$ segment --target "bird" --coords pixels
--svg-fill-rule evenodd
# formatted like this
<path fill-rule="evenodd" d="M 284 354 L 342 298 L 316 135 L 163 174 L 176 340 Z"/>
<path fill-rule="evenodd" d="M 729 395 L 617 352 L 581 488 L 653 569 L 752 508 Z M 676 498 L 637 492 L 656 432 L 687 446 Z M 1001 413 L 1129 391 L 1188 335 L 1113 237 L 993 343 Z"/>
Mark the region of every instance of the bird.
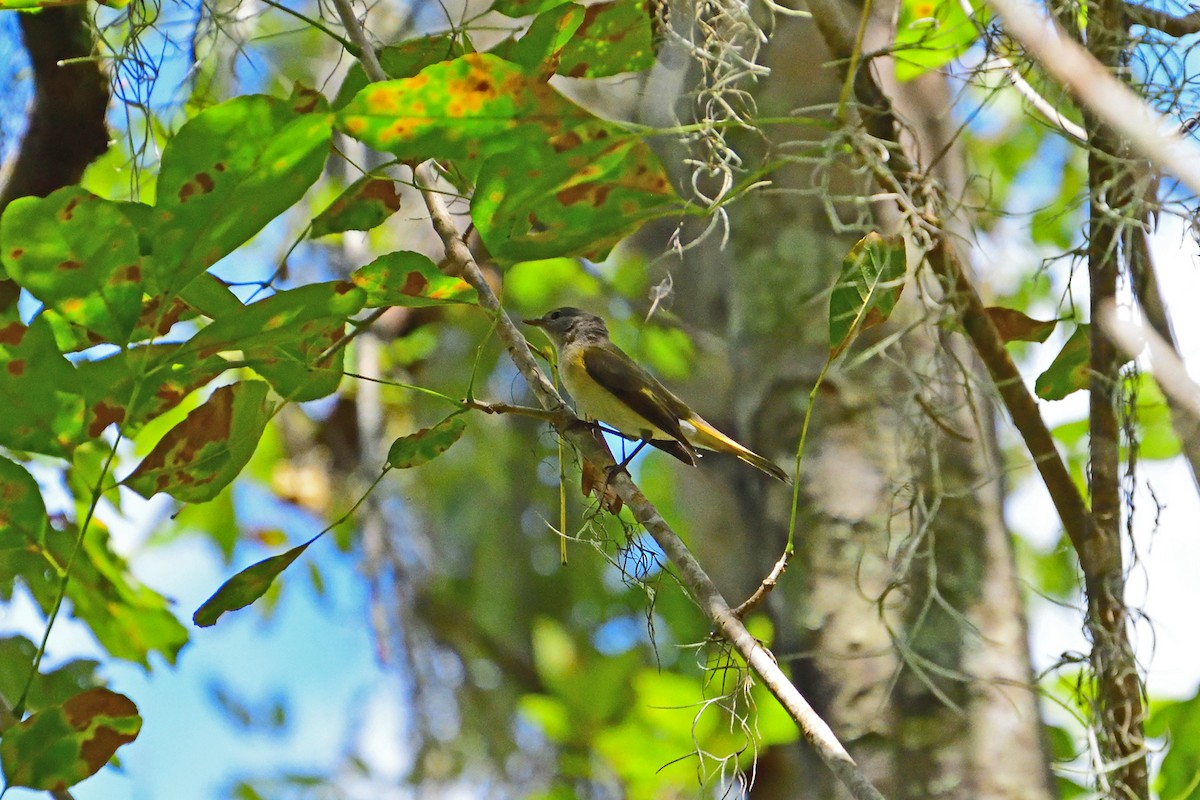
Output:
<path fill-rule="evenodd" d="M 611 341 L 606 323 L 602 317 L 574 307 L 560 307 L 537 318 L 522 320 L 525 324 L 542 329 L 557 348 L 560 378 L 582 415 L 610 426 L 624 437 L 641 441 L 633 452 L 619 467 L 623 466 L 647 443 L 693 466 L 699 457 L 698 449 L 727 453 L 785 483 L 792 483 L 788 474 L 775 463 L 745 447 L 710 424 Z"/>

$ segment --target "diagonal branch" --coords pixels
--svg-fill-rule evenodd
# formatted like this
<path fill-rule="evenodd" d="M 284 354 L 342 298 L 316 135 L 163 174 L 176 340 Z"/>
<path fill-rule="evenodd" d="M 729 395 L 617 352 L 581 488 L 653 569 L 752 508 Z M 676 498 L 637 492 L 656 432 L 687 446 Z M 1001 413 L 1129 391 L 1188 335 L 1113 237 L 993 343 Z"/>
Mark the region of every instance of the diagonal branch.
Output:
<path fill-rule="evenodd" d="M 1170 412 L 1172 425 L 1190 469 L 1196 489 L 1200 492 L 1200 414 L 1189 393 L 1193 389 L 1181 388 L 1188 385 L 1178 379 L 1188 380 L 1164 298 L 1159 285 L 1146 231 L 1140 228 L 1134 231 L 1132 259 L 1133 271 L 1133 290 L 1152 333 L 1151 346 L 1152 372 L 1163 389 Z M 1128 342 L 1118 342 L 1128 351 Z"/>
<path fill-rule="evenodd" d="M 1116 79 L 1080 45 L 1069 37 L 1055 21 L 1046 19 L 1039 8 L 1021 0 L 987 0 L 988 5 L 996 12 L 1008 33 L 1056 80 L 1067 89 L 1092 113 L 1156 166 L 1178 177 L 1196 193 L 1200 195 L 1200 152 L 1195 145 L 1173 132 L 1178 126 L 1146 105 L 1130 88 Z"/>
<path fill-rule="evenodd" d="M 883 796 L 869 781 L 825 723 L 783 673 L 773 656 L 750 634 L 693 555 L 625 472 L 617 472 L 612 482 L 619 496 L 677 569 L 681 580 L 720 633 L 740 654 L 795 721 L 805 739 L 856 800 L 883 800 Z M 497 331 L 515 365 L 526 380 L 541 407 L 554 414 L 553 424 L 590 462 L 602 468 L 615 465 L 610 453 L 585 429 L 581 427 L 536 362 L 523 335 L 505 313 L 456 226 L 439 193 L 433 189 L 435 175 L 430 161 L 415 168 L 414 181 L 424 200 L 432 223 L 445 248 L 447 269 L 457 273 L 477 290 L 480 304 L 497 318 Z M 386 80 L 349 0 L 333 0 L 351 39 L 362 50 L 364 70 L 372 81 Z"/>
<path fill-rule="evenodd" d="M 1151 29 L 1157 30 L 1170 36 L 1178 38 L 1200 32 L 1200 11 L 1194 11 L 1189 14 L 1181 16 L 1174 15 L 1168 12 L 1133 3 L 1125 3 L 1124 12 L 1129 22 Z"/>

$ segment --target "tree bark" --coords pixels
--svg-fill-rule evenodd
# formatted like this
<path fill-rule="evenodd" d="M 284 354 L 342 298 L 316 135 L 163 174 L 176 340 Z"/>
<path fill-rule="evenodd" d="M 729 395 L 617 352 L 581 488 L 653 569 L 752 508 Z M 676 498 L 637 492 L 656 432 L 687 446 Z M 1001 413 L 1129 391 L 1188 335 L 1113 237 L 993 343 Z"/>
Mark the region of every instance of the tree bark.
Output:
<path fill-rule="evenodd" d="M 999 458 L 992 431 L 993 407 L 976 399 L 982 371 L 959 339 L 920 319 L 937 313 L 936 298 L 916 299 L 921 287 L 909 285 L 897 318 L 912 324 L 898 359 L 875 358 L 859 367 L 834 370 L 817 398 L 800 480 L 802 504 L 794 561 L 767 603 L 776 624 L 775 654 L 790 663 L 794 680 L 886 796 L 918 798 L 1049 798 L 1052 793 L 1011 546 L 1003 521 Z M 827 292 L 854 237 L 834 232 L 825 213 L 830 206 L 852 215 L 852 195 L 871 191 L 831 165 L 824 198 L 811 189 L 825 178 L 816 166 L 798 162 L 774 183 L 785 191 L 743 200 L 731 209 L 733 241 L 727 250 L 689 251 L 687 263 L 673 269 L 677 315 L 730 343 L 728 351 L 704 354 L 685 396 L 709 399 L 701 413 L 754 449 L 783 463 L 792 461 L 808 391 L 828 354 Z M 707 562 L 721 564 L 717 583 L 749 593 L 782 550 L 787 520 L 787 494 L 715 458 L 703 468 L 714 480 L 687 472 L 684 502 L 697 524 L 743 534 L 713 544 Z M 810 22 L 778 24 L 766 53 L 771 75 L 756 94 L 757 109 L 765 118 L 836 102 L 840 88 L 821 39 Z M 910 159 L 917 165 L 944 150 L 953 129 L 947 88 L 937 76 L 887 89 L 897 114 L 905 121 Z M 841 791 L 800 746 L 785 760 L 774 754 L 763 763 L 754 792 L 759 797 L 841 797 Z M 740 153 L 751 170 L 783 140 L 826 135 L 782 125 L 767 131 L 771 145 L 749 141 Z M 965 175 L 960 154 L 953 150 L 939 162 L 945 195 L 956 196 Z M 865 348 L 896 329 L 862 336 Z M 758 554 L 757 559 L 720 557 L 718 553 Z"/>

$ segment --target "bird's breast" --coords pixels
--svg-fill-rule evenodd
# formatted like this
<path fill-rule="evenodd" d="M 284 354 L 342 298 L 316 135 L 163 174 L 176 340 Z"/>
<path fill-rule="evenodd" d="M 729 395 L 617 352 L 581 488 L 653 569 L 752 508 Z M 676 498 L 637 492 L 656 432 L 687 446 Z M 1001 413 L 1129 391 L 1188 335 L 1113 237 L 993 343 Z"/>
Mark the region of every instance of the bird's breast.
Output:
<path fill-rule="evenodd" d="M 669 439 L 674 438 L 651 424 L 613 393 L 602 386 L 588 373 L 581 357 L 564 360 L 559 366 L 560 377 L 564 386 L 574 401 L 579 414 L 593 420 L 598 420 L 627 435 L 637 438 Z"/>

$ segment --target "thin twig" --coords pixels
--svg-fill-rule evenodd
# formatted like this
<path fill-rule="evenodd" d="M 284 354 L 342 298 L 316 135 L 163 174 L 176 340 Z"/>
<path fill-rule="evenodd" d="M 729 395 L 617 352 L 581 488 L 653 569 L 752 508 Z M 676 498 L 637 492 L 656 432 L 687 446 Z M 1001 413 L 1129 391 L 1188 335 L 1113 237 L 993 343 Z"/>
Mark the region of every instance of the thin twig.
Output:
<path fill-rule="evenodd" d="M 732 611 L 737 618 L 742 619 L 757 607 L 775 587 L 780 577 L 786 568 L 794 551 L 790 550 L 785 550 L 768 575 L 763 580 L 751 596 Z"/>
<path fill-rule="evenodd" d="M 318 367 L 327 359 L 351 342 L 368 329 L 385 314 L 389 307 L 380 307 L 363 319 L 351 321 L 352 330 L 346 333 L 331 345 L 314 360 L 313 364 Z"/>
<path fill-rule="evenodd" d="M 559 420 L 561 415 L 556 412 L 534 407 L 512 405 L 505 403 L 490 403 L 472 400 L 463 400 L 462 406 L 490 414 L 511 414 L 536 418 L 553 424 Z"/>

